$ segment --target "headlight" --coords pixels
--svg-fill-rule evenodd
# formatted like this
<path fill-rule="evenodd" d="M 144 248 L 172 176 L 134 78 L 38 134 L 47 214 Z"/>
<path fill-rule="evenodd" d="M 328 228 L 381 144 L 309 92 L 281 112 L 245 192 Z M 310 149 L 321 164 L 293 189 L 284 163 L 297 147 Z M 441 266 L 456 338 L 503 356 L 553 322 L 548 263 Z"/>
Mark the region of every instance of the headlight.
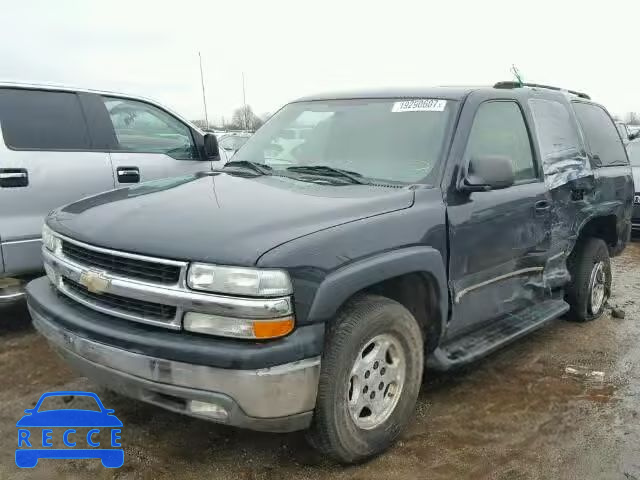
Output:
<path fill-rule="evenodd" d="M 42 242 L 46 249 L 50 251 L 55 252 L 59 250 L 61 246 L 61 243 L 59 237 L 57 237 L 49 227 L 45 224 L 42 230 Z"/>
<path fill-rule="evenodd" d="M 191 289 L 234 295 L 261 296 L 273 296 L 288 295 L 292 293 L 292 288 L 289 276 L 285 271 L 279 270 L 259 269 L 236 267 L 219 266 L 197 263 L 192 263 L 189 269 L 187 283 Z"/>

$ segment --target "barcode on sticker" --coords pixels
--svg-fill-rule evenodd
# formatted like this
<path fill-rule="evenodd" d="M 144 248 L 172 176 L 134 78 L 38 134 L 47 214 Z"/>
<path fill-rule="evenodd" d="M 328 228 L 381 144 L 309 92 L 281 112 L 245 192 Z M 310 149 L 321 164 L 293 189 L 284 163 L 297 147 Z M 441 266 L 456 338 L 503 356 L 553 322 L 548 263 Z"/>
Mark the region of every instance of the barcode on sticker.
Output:
<path fill-rule="evenodd" d="M 446 104 L 446 100 L 432 99 L 412 99 L 414 100 L 409 100 L 394 102 L 392 109 L 392 112 L 401 112 L 424 111 L 444 111 Z"/>

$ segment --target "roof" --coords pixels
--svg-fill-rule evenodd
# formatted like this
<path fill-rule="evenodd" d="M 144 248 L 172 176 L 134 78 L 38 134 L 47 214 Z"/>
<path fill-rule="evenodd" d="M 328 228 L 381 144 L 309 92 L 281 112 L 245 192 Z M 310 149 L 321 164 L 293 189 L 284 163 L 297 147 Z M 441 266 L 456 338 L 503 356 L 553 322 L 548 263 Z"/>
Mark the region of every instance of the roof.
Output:
<path fill-rule="evenodd" d="M 553 87 L 540 86 L 531 84 L 523 87 L 505 87 L 497 88 L 493 86 L 450 86 L 430 87 L 396 88 L 391 87 L 381 89 L 341 91 L 323 93 L 301 97 L 293 102 L 328 100 L 364 99 L 411 98 L 437 98 L 451 100 L 462 100 L 472 92 L 494 93 L 497 97 L 504 97 L 506 92 L 511 92 L 518 97 L 536 95 L 543 95 L 557 98 L 561 96 L 572 96 L 579 98 L 574 92 Z M 581 100 L 590 101 L 586 95 Z M 501 82 L 495 85 L 506 84 L 510 82 Z"/>
<path fill-rule="evenodd" d="M 382 89 L 373 89 L 369 90 L 365 89 L 346 91 L 331 92 L 320 94 L 307 96 L 299 98 L 294 102 L 321 100 L 344 99 L 386 98 L 439 98 L 453 100 L 461 100 L 471 92 L 478 89 L 478 87 L 427 87 L 399 88 L 390 87 Z"/>
<path fill-rule="evenodd" d="M 111 91 L 94 89 L 70 85 L 50 83 L 38 83 L 30 82 L 8 81 L 0 80 L 0 87 L 11 88 L 18 88 L 35 89 L 61 91 L 66 91 L 92 93 L 108 95 L 116 95 L 122 97 L 127 97 L 144 100 L 154 103 L 160 103 L 156 100 L 138 95 L 134 95 Z"/>

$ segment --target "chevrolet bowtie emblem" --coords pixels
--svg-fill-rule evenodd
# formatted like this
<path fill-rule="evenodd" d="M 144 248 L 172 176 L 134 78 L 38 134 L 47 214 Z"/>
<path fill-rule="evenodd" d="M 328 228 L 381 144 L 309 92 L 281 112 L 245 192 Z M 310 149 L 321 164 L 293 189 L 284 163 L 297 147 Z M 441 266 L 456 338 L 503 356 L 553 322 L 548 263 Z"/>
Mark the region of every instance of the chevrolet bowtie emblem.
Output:
<path fill-rule="evenodd" d="M 79 283 L 85 287 L 89 292 L 97 294 L 101 294 L 107 291 L 112 281 L 103 273 L 98 271 L 92 271 L 88 270 L 82 272 L 80 276 Z"/>

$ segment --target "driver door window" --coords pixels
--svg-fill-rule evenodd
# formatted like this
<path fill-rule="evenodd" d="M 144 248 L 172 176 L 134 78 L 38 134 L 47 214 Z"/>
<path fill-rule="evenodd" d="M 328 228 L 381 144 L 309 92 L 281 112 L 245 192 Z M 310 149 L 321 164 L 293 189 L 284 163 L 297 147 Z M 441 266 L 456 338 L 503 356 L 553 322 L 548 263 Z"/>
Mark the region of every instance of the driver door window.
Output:
<path fill-rule="evenodd" d="M 180 121 L 166 112 L 147 103 L 126 99 L 110 97 L 102 97 L 110 117 L 118 143 L 118 151 L 124 152 L 164 154 L 178 160 L 193 160 L 198 158 L 190 129 Z"/>
<path fill-rule="evenodd" d="M 529 135 L 520 107 L 513 101 L 493 101 L 481 104 L 476 114 L 471 131 L 465 156 L 467 162 L 472 158 L 478 156 L 504 156 L 510 159 L 513 166 L 516 182 L 520 183 L 537 179 L 538 176 L 533 157 Z"/>

